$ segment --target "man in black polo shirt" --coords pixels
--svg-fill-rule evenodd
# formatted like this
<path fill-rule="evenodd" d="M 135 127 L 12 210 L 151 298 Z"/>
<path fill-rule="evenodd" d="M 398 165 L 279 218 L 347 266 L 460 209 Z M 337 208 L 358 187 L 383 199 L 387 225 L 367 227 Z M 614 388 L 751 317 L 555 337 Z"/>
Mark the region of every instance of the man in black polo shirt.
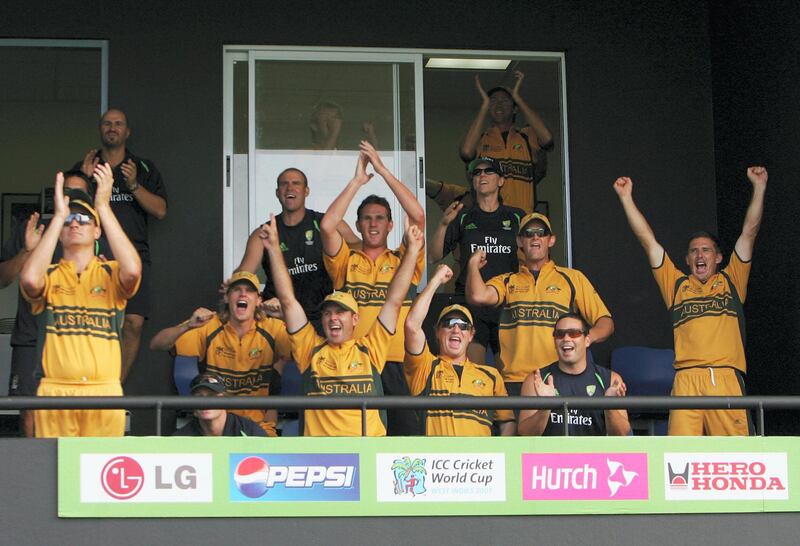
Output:
<path fill-rule="evenodd" d="M 320 225 L 324 214 L 305 207 L 306 199 L 310 192 L 306 175 L 301 170 L 292 167 L 284 170 L 277 177 L 276 195 L 283 209 L 275 218 L 284 256 L 296 296 L 306 312 L 308 319 L 320 333 L 320 304 L 325 297 L 333 291 L 332 283 L 323 263 Z M 278 311 L 279 305 L 270 272 L 269 256 L 264 250 L 264 229 L 263 225 L 253 231 L 249 237 L 244 257 L 236 271 L 248 271 L 255 274 L 261 265 L 266 275 L 263 299 L 269 311 Z M 361 242 L 343 220 L 336 229 L 350 245 Z"/>
<path fill-rule="evenodd" d="M 95 167 L 100 162 L 107 163 L 113 168 L 114 184 L 112 188 L 111 207 L 123 230 L 139 253 L 142 263 L 142 277 L 139 291 L 127 304 L 121 343 L 122 359 L 121 381 L 124 382 L 138 354 L 143 324 L 149 313 L 149 288 L 151 265 L 147 232 L 148 215 L 161 220 L 167 215 L 167 193 L 160 174 L 153 162 L 136 156 L 125 146 L 131 132 L 126 114 L 119 109 L 110 109 L 101 117 L 99 127 L 102 148 L 89 150 L 83 160 L 72 167 L 91 177 Z"/>
<path fill-rule="evenodd" d="M 586 396 L 590 397 L 625 396 L 626 387 L 620 375 L 606 368 L 598 366 L 587 360 L 586 351 L 591 343 L 588 324 L 577 313 L 564 313 L 555 323 L 553 336 L 558 356 L 558 361 L 546 367 L 536 370 L 525 379 L 521 391 L 521 396 Z M 630 431 L 627 410 L 596 410 L 572 409 L 568 414 L 569 436 L 627 435 Z M 564 434 L 563 414 L 558 411 L 532 409 L 520 411 L 518 429 L 519 435 L 535 435 L 556 436 Z"/>
<path fill-rule="evenodd" d="M 253 436 L 266 437 L 265 431 L 250 419 L 228 412 L 224 409 L 197 409 L 188 424 L 174 432 L 172 436 Z M 193 396 L 225 396 L 225 383 L 221 377 L 212 373 L 203 373 L 193 378 L 190 389 Z"/>

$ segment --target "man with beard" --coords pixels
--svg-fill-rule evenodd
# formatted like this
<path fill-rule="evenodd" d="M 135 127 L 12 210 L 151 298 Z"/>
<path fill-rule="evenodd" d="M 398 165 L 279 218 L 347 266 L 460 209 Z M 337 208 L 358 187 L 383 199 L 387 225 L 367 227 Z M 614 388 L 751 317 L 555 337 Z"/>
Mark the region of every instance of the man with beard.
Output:
<path fill-rule="evenodd" d="M 228 280 L 224 306 L 218 314 L 204 308 L 197 308 L 186 321 L 160 331 L 150 342 L 151 350 L 174 350 L 177 355 L 199 357 L 202 371 L 218 374 L 224 380 L 228 394 L 244 396 L 266 396 L 277 391 L 280 375 L 273 365 L 276 360 L 289 357 L 289 342 L 284 323 L 278 319 L 262 316 L 262 311 L 258 308 L 261 301 L 258 278 L 250 272 L 237 272 Z M 276 436 L 277 414 L 275 410 L 231 410 L 236 414 L 252 419 L 270 436 Z"/>

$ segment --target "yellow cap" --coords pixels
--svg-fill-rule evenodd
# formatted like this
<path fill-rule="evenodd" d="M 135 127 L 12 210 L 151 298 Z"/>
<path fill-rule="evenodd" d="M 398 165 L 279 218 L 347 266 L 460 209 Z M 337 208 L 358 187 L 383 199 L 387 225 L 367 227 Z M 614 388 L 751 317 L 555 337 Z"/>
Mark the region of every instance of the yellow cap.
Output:
<path fill-rule="evenodd" d="M 234 273 L 228 281 L 228 291 L 236 284 L 242 282 L 246 282 L 250 284 L 258 291 L 260 287 L 260 281 L 256 275 L 247 271 L 239 271 Z"/>
<path fill-rule="evenodd" d="M 439 321 L 444 317 L 451 313 L 456 312 L 460 313 L 466 317 L 470 324 L 474 324 L 474 321 L 470 311 L 465 307 L 461 305 L 457 304 L 453 304 L 444 308 L 439 315 L 437 321 Z"/>
<path fill-rule="evenodd" d="M 551 225 L 549 219 L 544 215 L 539 213 L 530 213 L 525 216 L 520 223 L 520 227 L 518 231 L 518 235 L 520 235 L 527 225 L 529 223 L 532 221 L 537 220 L 541 221 L 546 227 L 552 233 Z"/>
<path fill-rule="evenodd" d="M 322 306 L 329 302 L 335 303 L 345 309 L 357 314 L 358 312 L 358 304 L 352 295 L 348 292 L 338 291 L 334 291 L 334 292 L 326 296 L 323 301 Z"/>

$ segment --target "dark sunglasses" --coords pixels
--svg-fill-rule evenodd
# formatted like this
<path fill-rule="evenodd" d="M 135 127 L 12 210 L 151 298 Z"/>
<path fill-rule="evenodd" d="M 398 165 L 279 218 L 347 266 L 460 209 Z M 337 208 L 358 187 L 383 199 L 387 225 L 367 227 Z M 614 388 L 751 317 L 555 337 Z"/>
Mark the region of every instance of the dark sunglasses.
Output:
<path fill-rule="evenodd" d="M 550 231 L 545 228 L 532 228 L 528 227 L 530 228 L 526 228 L 522 231 L 522 235 L 529 238 L 535 236 L 544 237 L 550 235 Z"/>
<path fill-rule="evenodd" d="M 497 174 L 498 172 L 495 168 L 491 167 L 486 167 L 484 168 L 477 168 L 473 170 L 471 174 L 473 177 L 478 176 L 481 174 L 486 174 L 488 175 Z"/>
<path fill-rule="evenodd" d="M 572 339 L 576 339 L 587 334 L 584 330 L 575 328 L 571 328 L 569 329 L 555 329 L 553 332 L 553 337 L 557 339 L 563 339 L 564 337 L 568 337 Z"/>
<path fill-rule="evenodd" d="M 71 213 L 65 218 L 64 225 L 69 226 L 73 221 L 77 221 L 79 225 L 85 225 L 90 224 L 93 220 L 91 216 L 85 214 L 79 213 Z"/>
<path fill-rule="evenodd" d="M 449 329 L 455 327 L 459 328 L 462 331 L 466 331 L 470 329 L 472 324 L 459 318 L 451 318 L 449 319 L 444 319 L 439 322 L 439 327 L 445 328 Z"/>

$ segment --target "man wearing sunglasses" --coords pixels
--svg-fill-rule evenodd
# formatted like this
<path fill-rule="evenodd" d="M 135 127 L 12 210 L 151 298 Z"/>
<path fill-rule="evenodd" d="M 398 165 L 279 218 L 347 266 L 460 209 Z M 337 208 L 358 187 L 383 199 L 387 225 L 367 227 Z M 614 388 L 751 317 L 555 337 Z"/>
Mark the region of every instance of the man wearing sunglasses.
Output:
<path fill-rule="evenodd" d="M 97 186 L 94 202 L 88 197 L 64 192 L 62 172 L 56 176 L 53 218 L 20 272 L 20 288 L 34 315 L 42 314 L 45 328 L 41 359 L 44 374 L 37 392 L 37 396 L 122 396 L 120 339 L 126 303 L 137 291 L 141 277 L 141 261 L 135 248 L 125 234 L 110 206 L 113 182 L 112 168 L 107 164 L 98 164 L 93 171 Z M 81 436 L 121 436 L 124 432 L 125 410 L 37 410 L 35 416 L 36 437 Z M 101 223 L 115 261 L 102 261 L 95 256 L 95 244 L 101 233 Z M 64 257 L 56 266 L 50 265 L 58 241 L 62 245 Z"/>
<path fill-rule="evenodd" d="M 746 366 L 744 347 L 744 319 L 743 304 L 746 297 L 754 243 L 761 224 L 768 173 L 764 167 L 756 166 L 747 169 L 747 176 L 752 186 L 752 194 L 741 232 L 727 267 L 718 269 L 723 259 L 717 238 L 708 232 L 695 232 L 690 237 L 685 261 L 691 274 L 686 275 L 675 266 L 656 239 L 653 231 L 633 200 L 633 181 L 627 177 L 618 177 L 614 185 L 630 226 L 646 253 L 662 297 L 672 316 L 676 373 L 671 393 L 676 396 L 741 396 L 745 394 L 744 381 Z M 684 410 L 670 411 L 669 435 L 749 435 L 754 431 L 746 410 Z"/>
<path fill-rule="evenodd" d="M 422 326 L 435 291 L 453 277 L 452 269 L 442 263 L 412 306 L 405 323 L 405 352 L 404 371 L 412 395 L 439 396 L 507 396 L 503 380 L 495 367 L 473 363 L 467 356 L 467 349 L 475 334 L 472 315 L 466 307 L 456 304 L 445 307 L 439 315 L 436 330 L 439 352 L 435 357 L 428 348 Z M 513 435 L 515 430 L 514 415 L 510 410 L 425 410 L 422 421 L 427 436 L 491 436 L 493 423 L 498 423 L 502 435 Z"/>
<path fill-rule="evenodd" d="M 473 305 L 500 306 L 499 334 L 500 352 L 497 361 L 510 395 L 519 395 L 522 381 L 532 372 L 557 360 L 557 353 L 552 341 L 552 329 L 559 317 L 566 312 L 577 312 L 590 324 L 589 337 L 591 343 L 603 342 L 614 332 L 614 324 L 609 311 L 585 275 L 577 270 L 558 266 L 550 258 L 550 250 L 556 242 L 548 217 L 538 213 L 532 213 L 523 218 L 516 240 L 524 256 L 518 272 L 498 275 L 484 283 L 480 270 L 488 263 L 485 250 L 477 250 L 469 259 L 466 292 L 467 301 Z"/>
<path fill-rule="evenodd" d="M 460 202 L 453 202 L 445 211 L 429 244 L 429 262 L 437 262 L 458 247 L 460 271 L 455 284 L 454 303 L 463 303 L 467 273 L 467 261 L 475 250 L 481 249 L 486 252 L 487 264 L 481 271 L 482 278 L 486 280 L 504 273 L 517 271 L 519 266 L 516 236 L 525 213 L 522 209 L 505 205 L 500 196 L 506 180 L 499 162 L 491 157 L 480 157 L 469 164 L 469 173 L 475 205 L 465 209 Z M 472 362 L 486 363 L 486 348 L 490 346 L 496 355 L 499 351 L 498 328 L 499 310 L 495 308 L 473 308 L 475 336 L 467 351 Z"/>
<path fill-rule="evenodd" d="M 17 312 L 10 342 L 12 347 L 11 370 L 9 381 L 9 396 L 35 396 L 39 384 L 40 364 L 40 357 L 37 350 L 38 326 L 36 318 L 32 315 L 30 306 L 18 290 Z M 10 239 L 5 242 L 0 257 L 0 287 L 5 287 L 16 279 L 24 264 L 40 241 L 44 231 L 49 224 L 50 219 L 43 220 L 37 212 L 32 214 L 24 224 L 20 223 Z M 83 200 L 89 203 L 92 186 L 91 180 L 79 170 L 64 171 L 64 192 L 73 200 Z M 34 412 L 30 410 L 20 410 L 20 430 L 26 437 L 33 437 L 34 425 Z M 101 234 L 95 253 L 108 258 L 113 257 L 105 239 Z M 56 264 L 62 259 L 63 251 L 59 243 L 53 255 L 52 263 Z"/>
<path fill-rule="evenodd" d="M 579 314 L 567 313 L 559 318 L 552 332 L 553 340 L 558 357 L 558 361 L 532 373 L 524 380 L 521 396 L 586 396 L 591 397 L 614 396 L 626 396 L 626 387 L 620 375 L 606 368 L 595 365 L 587 360 L 587 349 L 591 343 L 588 326 Z M 599 410 L 573 409 L 567 414 L 569 436 L 627 435 L 630 431 L 627 410 Z M 520 435 L 536 435 L 553 436 L 564 435 L 563 413 L 557 411 L 533 409 L 520 411 L 518 431 Z"/>

